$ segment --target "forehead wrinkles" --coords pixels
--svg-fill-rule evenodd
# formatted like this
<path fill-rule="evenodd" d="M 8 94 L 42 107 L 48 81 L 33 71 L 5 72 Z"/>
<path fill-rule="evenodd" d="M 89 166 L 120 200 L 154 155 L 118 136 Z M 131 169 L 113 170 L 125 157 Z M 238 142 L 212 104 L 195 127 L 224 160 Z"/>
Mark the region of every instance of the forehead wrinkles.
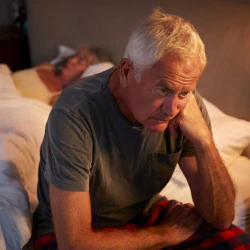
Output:
<path fill-rule="evenodd" d="M 177 83 L 186 85 L 195 84 L 198 80 L 199 77 L 197 76 L 192 76 L 184 75 L 179 73 L 175 73 L 170 71 L 166 71 L 166 74 L 164 75 L 164 79 L 168 80 L 166 81 L 174 85 Z"/>
<path fill-rule="evenodd" d="M 155 65 L 159 75 L 160 76 L 168 82 L 174 85 L 178 84 L 187 85 L 195 85 L 200 77 L 201 71 L 199 63 L 198 64 L 196 60 L 186 60 L 185 62 L 177 60 L 171 58 L 167 58 L 164 60 L 160 61 L 158 65 Z"/>

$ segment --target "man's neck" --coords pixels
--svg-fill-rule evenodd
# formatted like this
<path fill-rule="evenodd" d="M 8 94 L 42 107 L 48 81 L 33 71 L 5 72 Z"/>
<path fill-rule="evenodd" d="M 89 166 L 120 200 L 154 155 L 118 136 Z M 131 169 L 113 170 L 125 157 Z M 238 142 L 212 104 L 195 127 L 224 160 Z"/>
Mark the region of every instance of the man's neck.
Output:
<path fill-rule="evenodd" d="M 126 95 L 126 88 L 122 87 L 120 83 L 120 77 L 119 72 L 120 68 L 117 68 L 112 74 L 109 80 L 109 82 L 108 84 L 112 94 L 116 102 L 116 103 L 120 110 L 127 118 L 129 120 L 132 122 L 135 122 L 135 120 L 128 106 L 128 101 L 127 103 L 128 98 Z"/>

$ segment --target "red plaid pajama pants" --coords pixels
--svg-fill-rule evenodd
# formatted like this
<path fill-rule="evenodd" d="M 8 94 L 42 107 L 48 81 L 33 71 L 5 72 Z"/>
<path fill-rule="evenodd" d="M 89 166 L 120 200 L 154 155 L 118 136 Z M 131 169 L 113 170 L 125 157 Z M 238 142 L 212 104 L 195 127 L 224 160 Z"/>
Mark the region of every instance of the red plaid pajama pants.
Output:
<path fill-rule="evenodd" d="M 166 250 L 179 249 L 193 250 L 204 249 L 214 249 L 212 250 L 221 249 L 226 249 L 243 250 L 250 249 L 250 239 L 245 233 L 242 229 L 233 225 L 226 230 L 222 231 L 217 230 L 204 223 L 196 233 L 187 240 L 177 245 L 165 248 Z M 94 231 L 102 230 L 110 232 L 116 230 L 135 230 L 139 228 L 144 227 L 155 225 L 159 222 L 160 218 L 168 211 L 175 201 L 169 201 L 163 197 L 153 206 L 147 215 L 143 215 L 143 221 L 147 216 L 147 221 L 143 225 L 139 224 L 129 224 L 124 226 L 109 228 L 101 229 L 97 229 Z M 50 233 L 43 236 L 34 240 L 34 250 L 58 250 L 57 245 L 56 238 L 54 233 Z"/>

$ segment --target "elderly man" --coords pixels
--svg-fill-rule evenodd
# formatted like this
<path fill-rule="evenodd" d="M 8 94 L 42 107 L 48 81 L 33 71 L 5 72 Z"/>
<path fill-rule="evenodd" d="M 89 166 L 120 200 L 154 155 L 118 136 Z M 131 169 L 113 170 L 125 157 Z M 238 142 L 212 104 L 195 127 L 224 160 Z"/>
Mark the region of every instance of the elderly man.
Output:
<path fill-rule="evenodd" d="M 210 120 L 201 99 L 195 90 L 199 78 L 206 64 L 206 57 L 203 43 L 193 26 L 188 22 L 179 17 L 166 14 L 156 9 L 132 34 L 127 46 L 124 57 L 117 68 L 113 68 L 97 75 L 79 80 L 66 88 L 53 108 L 47 124 L 45 137 L 42 145 L 38 187 L 39 203 L 34 219 L 35 248 L 40 249 L 46 245 L 48 249 L 138 249 L 186 248 L 193 249 L 211 248 L 216 249 L 233 249 L 240 246 L 247 248 L 249 240 L 243 231 L 231 224 L 234 218 L 235 191 L 231 180 L 214 144 L 210 128 Z M 170 179 L 177 162 L 188 180 L 192 194 L 194 205 L 171 201 L 158 195 Z"/>

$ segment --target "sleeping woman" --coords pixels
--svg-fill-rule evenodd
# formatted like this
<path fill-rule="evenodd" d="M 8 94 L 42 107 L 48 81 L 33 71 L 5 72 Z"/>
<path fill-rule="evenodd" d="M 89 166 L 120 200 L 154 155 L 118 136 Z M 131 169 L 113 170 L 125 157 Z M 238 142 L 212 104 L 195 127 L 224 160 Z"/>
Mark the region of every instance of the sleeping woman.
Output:
<path fill-rule="evenodd" d="M 108 56 L 105 56 L 105 52 L 99 48 L 82 45 L 83 46 L 79 46 L 76 52 L 72 57 L 68 58 L 66 63 L 64 65 L 60 70 L 52 64 L 48 63 L 44 63 L 35 67 L 30 69 L 22 70 L 15 72 L 12 75 L 17 88 L 20 92 L 23 97 L 27 97 L 37 99 L 46 103 L 52 106 L 64 88 L 73 81 L 79 78 L 89 66 L 100 62 L 105 60 L 109 60 Z"/>

